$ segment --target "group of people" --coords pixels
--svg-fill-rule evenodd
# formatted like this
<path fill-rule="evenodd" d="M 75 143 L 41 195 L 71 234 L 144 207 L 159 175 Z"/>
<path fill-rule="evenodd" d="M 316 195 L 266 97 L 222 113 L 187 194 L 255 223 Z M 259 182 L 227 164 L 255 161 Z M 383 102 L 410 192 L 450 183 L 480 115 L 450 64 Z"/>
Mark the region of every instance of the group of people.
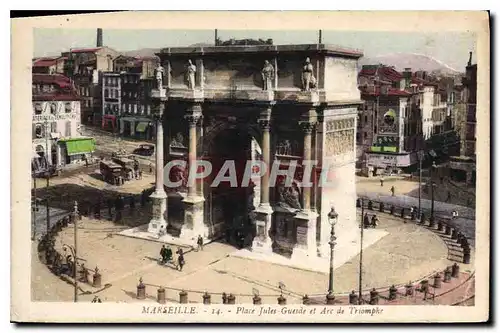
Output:
<path fill-rule="evenodd" d="M 367 213 L 366 212 L 363 218 L 363 222 L 364 228 L 375 228 L 378 226 L 379 222 L 378 218 L 375 214 L 371 216 L 371 220 L 369 217 Z"/>
<path fill-rule="evenodd" d="M 173 263 L 173 253 L 172 249 L 168 246 L 162 245 L 162 247 L 160 251 L 161 263 L 162 265 L 167 264 L 172 261 Z M 176 252 L 177 256 L 176 267 L 181 272 L 185 264 L 184 252 L 182 248 L 178 248 Z M 200 234 L 197 239 L 197 251 L 203 250 L 203 238 Z"/>
<path fill-rule="evenodd" d="M 173 253 L 170 247 L 168 246 L 162 245 L 162 247 L 160 251 L 161 260 L 161 264 L 166 264 L 173 260 Z M 178 254 L 176 268 L 180 271 L 182 271 L 183 267 L 185 264 L 184 253 L 181 247 L 176 252 L 177 256 Z"/>
<path fill-rule="evenodd" d="M 390 191 L 391 191 L 391 195 L 394 196 L 395 196 L 395 187 L 393 186 L 391 186 Z M 380 184 L 382 188 L 384 185 L 384 180 L 383 176 L 381 176 L 380 180 Z"/>

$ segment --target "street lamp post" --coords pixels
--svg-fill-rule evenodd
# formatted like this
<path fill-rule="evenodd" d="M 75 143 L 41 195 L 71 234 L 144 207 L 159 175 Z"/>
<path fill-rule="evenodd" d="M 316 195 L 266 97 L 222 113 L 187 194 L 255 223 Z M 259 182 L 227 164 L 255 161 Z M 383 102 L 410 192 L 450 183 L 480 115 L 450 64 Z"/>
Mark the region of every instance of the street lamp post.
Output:
<path fill-rule="evenodd" d="M 359 289 L 358 304 L 362 305 L 362 272 L 363 252 L 363 246 L 364 226 L 364 220 L 363 222 L 364 214 L 364 199 L 362 198 L 360 199 L 361 203 L 361 207 L 360 232 L 360 251 L 359 272 Z"/>
<path fill-rule="evenodd" d="M 430 176 L 431 194 L 431 218 L 430 216 L 431 221 L 434 221 L 434 187 L 433 174 L 435 170 L 437 167 L 434 161 L 431 168 Z"/>
<path fill-rule="evenodd" d="M 78 231 L 77 225 L 78 217 L 79 219 L 78 204 L 76 200 L 74 203 L 73 219 L 74 227 L 74 245 L 72 246 L 64 244 L 64 248 L 69 248 L 72 253 L 74 260 L 73 274 L 74 280 L 74 302 L 78 302 L 78 288 L 77 267 L 77 262 L 78 264 L 77 255 L 77 229 Z"/>
<path fill-rule="evenodd" d="M 418 156 L 419 164 L 419 185 L 418 190 L 419 188 L 418 195 L 418 214 L 420 220 L 421 214 L 421 193 L 422 175 L 422 169 L 423 155 L 424 155 L 422 150 L 420 150 L 417 155 Z"/>
<path fill-rule="evenodd" d="M 336 244 L 335 240 L 336 240 L 334 227 L 337 222 L 338 215 L 333 206 L 328 215 L 329 222 L 331 226 L 330 239 L 329 243 L 330 247 L 330 256 L 329 279 L 329 285 L 328 289 L 327 302 L 331 302 L 328 304 L 333 304 L 335 298 L 334 295 L 334 265 L 333 267 L 334 259 L 334 248 Z"/>

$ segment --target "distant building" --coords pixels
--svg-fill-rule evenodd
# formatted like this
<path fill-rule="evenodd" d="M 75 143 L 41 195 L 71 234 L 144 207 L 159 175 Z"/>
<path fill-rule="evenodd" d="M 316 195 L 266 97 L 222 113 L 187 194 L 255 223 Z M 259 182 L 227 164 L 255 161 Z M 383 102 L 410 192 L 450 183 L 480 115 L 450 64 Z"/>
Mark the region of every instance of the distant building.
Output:
<path fill-rule="evenodd" d="M 406 78 L 392 67 L 381 65 L 368 65 L 363 67 L 358 77 L 358 83 L 364 103 L 358 115 L 357 146 L 363 152 L 358 156 L 366 169 L 364 173 L 376 173 L 380 170 L 387 169 L 398 169 L 410 166 L 415 162 L 415 153 L 421 145 L 422 130 L 420 110 L 418 100 L 413 98 L 414 92 L 410 90 L 411 76 Z"/>
<path fill-rule="evenodd" d="M 461 96 L 461 100 L 458 105 L 456 115 L 456 122 L 460 139 L 460 154 L 451 158 L 449 165 L 450 177 L 452 180 L 465 182 L 468 184 L 475 184 L 476 178 L 476 114 L 477 92 L 477 64 L 471 64 L 472 53 L 470 53 L 465 76 L 462 80 L 462 84 L 463 88 Z"/>
<path fill-rule="evenodd" d="M 80 120 L 80 97 L 72 82 L 68 77 L 57 74 L 53 75 L 47 74 L 32 74 L 32 102 L 33 106 L 32 127 L 32 139 L 33 153 L 32 166 L 34 171 L 41 171 L 50 166 L 59 167 L 80 161 L 94 151 L 94 139 L 83 137 L 79 134 Z"/>
<path fill-rule="evenodd" d="M 102 100 L 102 92 L 99 81 L 101 72 L 108 72 L 113 71 L 113 60 L 120 54 L 116 51 L 107 47 L 96 47 L 92 48 L 72 49 L 68 52 L 61 53 L 63 57 L 68 57 L 65 73 L 74 80 L 82 98 L 82 122 L 88 124 L 100 124 L 102 121 L 102 111 L 103 107 Z"/>
<path fill-rule="evenodd" d="M 55 57 L 49 57 L 37 58 L 33 60 L 32 67 L 32 73 L 43 74 L 64 74 L 64 68 L 65 62 L 67 58 L 63 56 L 59 56 Z"/>
<path fill-rule="evenodd" d="M 101 72 L 99 83 L 100 83 L 102 94 L 101 128 L 115 132 L 118 127 L 118 119 L 121 113 L 121 81 L 120 74 L 113 72 Z"/>

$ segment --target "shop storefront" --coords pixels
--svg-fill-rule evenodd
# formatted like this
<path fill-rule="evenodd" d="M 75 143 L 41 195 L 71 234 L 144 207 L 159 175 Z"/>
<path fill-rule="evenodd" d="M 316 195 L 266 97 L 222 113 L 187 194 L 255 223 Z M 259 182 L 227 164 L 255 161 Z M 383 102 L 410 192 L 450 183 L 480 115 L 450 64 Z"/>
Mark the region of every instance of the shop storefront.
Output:
<path fill-rule="evenodd" d="M 85 163 L 85 158 L 89 159 L 95 150 L 95 138 L 79 137 L 77 138 L 65 138 L 58 140 L 58 145 L 60 146 L 61 152 L 62 161 L 66 164 Z"/>

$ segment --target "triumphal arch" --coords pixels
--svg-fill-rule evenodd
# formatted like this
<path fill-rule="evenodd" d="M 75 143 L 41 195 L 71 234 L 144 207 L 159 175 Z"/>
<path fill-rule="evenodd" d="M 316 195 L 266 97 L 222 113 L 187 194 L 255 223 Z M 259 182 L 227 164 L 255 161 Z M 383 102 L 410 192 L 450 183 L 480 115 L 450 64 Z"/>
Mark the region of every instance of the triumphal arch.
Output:
<path fill-rule="evenodd" d="M 268 253 L 274 252 L 293 257 L 321 255 L 328 246 L 330 227 L 327 215 L 333 205 L 339 216 L 335 231 L 339 245 L 356 237 L 358 228 L 355 204 L 355 137 L 357 109 L 361 102 L 357 84 L 357 61 L 362 56 L 361 52 L 321 44 L 307 45 L 265 45 L 164 48 L 158 55 L 161 61 L 156 71 L 158 88 L 152 92 L 158 114 L 158 141 L 157 164 L 165 166 L 164 173 L 158 172 L 156 190 L 152 197 L 154 201 L 153 218 L 149 225 L 149 232 L 164 232 L 182 238 L 195 240 L 200 235 L 207 239 L 226 237 L 227 241 L 250 247 L 254 251 Z M 228 177 L 236 172 L 236 180 Z"/>

